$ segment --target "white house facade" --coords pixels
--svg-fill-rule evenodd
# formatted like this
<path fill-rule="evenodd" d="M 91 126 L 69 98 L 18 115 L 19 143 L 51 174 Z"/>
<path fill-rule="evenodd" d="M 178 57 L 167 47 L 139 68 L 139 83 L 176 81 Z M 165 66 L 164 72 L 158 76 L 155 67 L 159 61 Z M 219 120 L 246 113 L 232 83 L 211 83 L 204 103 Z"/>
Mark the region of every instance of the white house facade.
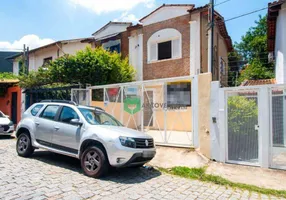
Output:
<path fill-rule="evenodd" d="M 267 25 L 268 23 L 268 51 L 269 49 L 271 59 L 275 58 L 275 73 L 276 83 L 279 84 L 285 84 L 286 82 L 286 1 L 284 0 L 280 0 L 273 3 L 269 3 Z"/>

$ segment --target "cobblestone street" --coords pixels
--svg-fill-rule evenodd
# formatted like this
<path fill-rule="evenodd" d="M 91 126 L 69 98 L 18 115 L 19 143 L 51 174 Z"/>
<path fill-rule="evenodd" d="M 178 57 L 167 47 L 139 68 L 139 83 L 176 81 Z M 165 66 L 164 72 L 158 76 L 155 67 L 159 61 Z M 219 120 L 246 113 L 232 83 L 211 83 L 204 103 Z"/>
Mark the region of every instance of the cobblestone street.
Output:
<path fill-rule="evenodd" d="M 11 138 L 0 137 L 0 199 L 65 199 L 69 200 L 78 199 L 158 199 L 252 199 L 279 199 L 277 198 L 224 187 L 212 184 L 176 177 L 170 175 L 162 174 L 156 170 L 150 170 L 145 168 L 137 169 L 127 168 L 129 169 L 112 170 L 107 177 L 100 179 L 89 178 L 81 173 L 80 162 L 76 159 L 40 150 L 36 150 L 31 158 L 22 158 L 17 155 L 15 149 L 16 140 Z"/>

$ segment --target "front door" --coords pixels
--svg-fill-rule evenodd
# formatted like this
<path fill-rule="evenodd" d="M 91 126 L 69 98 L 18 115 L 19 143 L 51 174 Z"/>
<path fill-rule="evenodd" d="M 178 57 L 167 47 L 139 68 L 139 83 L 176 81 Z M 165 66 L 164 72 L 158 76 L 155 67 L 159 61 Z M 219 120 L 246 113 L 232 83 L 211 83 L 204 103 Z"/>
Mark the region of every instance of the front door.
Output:
<path fill-rule="evenodd" d="M 71 124 L 70 121 L 73 119 L 79 119 L 79 117 L 75 110 L 69 107 L 65 106 L 63 106 L 60 112 L 60 114 L 58 120 L 53 124 L 54 132 L 52 140 L 53 149 L 54 148 L 76 154 L 78 153 L 79 146 L 81 133 L 81 127 L 76 125 Z"/>
<path fill-rule="evenodd" d="M 11 109 L 11 119 L 15 125 L 16 123 L 17 125 L 17 108 L 18 110 L 17 102 L 17 92 L 12 92 L 12 96 Z"/>
<path fill-rule="evenodd" d="M 53 131 L 54 133 L 54 128 L 55 118 L 57 114 L 59 107 L 59 105 L 48 105 L 40 115 L 40 116 L 35 119 L 36 128 L 35 133 L 35 137 L 37 142 L 43 145 L 47 146 L 51 146 Z"/>

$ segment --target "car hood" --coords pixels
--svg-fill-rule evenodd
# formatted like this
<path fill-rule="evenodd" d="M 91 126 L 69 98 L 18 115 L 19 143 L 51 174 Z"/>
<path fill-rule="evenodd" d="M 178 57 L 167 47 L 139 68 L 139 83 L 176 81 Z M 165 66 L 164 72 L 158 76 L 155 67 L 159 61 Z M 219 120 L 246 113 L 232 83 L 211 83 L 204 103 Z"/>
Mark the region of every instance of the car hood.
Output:
<path fill-rule="evenodd" d="M 0 125 L 8 125 L 10 123 L 10 119 L 9 119 L 5 117 L 0 117 Z"/>
<path fill-rule="evenodd" d="M 136 130 L 129 128 L 121 126 L 117 126 L 101 125 L 94 125 L 95 128 L 96 126 L 98 131 L 98 128 L 105 132 L 109 133 L 110 134 L 115 134 L 117 136 L 121 136 L 137 138 L 153 138 L 149 135 Z"/>

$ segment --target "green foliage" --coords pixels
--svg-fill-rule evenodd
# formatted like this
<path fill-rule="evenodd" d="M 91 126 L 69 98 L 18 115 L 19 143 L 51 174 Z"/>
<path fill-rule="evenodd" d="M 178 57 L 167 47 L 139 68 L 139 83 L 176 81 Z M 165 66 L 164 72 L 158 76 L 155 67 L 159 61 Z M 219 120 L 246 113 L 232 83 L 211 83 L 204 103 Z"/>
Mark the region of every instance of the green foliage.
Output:
<path fill-rule="evenodd" d="M 50 84 L 52 83 L 49 71 L 44 69 L 45 68 L 39 68 L 39 70 L 37 71 L 30 71 L 29 74 L 23 74 L 19 76 L 19 80 L 20 80 L 19 84 L 21 88 L 35 88 L 40 87 L 45 85 Z"/>
<path fill-rule="evenodd" d="M 240 130 L 245 128 L 250 122 L 254 122 L 257 121 L 258 117 L 258 107 L 256 103 L 255 99 L 249 99 L 243 96 L 229 96 L 228 99 L 227 103 L 228 109 L 228 132 L 232 134 L 243 134 L 246 132 L 242 130 Z"/>
<path fill-rule="evenodd" d="M 208 182 L 228 187 L 238 188 L 243 190 L 247 190 L 251 192 L 256 192 L 261 194 L 272 195 L 280 197 L 286 198 L 286 191 L 284 190 L 280 190 L 268 189 L 259 187 L 252 185 L 240 183 L 236 183 L 228 180 L 220 176 L 209 174 L 206 173 L 206 167 L 196 168 L 192 168 L 184 167 L 178 166 L 180 167 L 174 167 L 170 169 L 160 168 L 159 170 L 163 172 L 182 177 L 187 178 L 194 179 L 205 182 Z"/>
<path fill-rule="evenodd" d="M 78 83 L 85 84 L 98 85 L 115 83 L 128 82 L 133 80 L 135 73 L 134 67 L 130 66 L 127 58 L 122 59 L 121 55 L 115 52 L 110 52 L 105 50 L 101 47 L 93 49 L 88 47 L 84 50 L 79 51 L 74 55 L 69 55 L 61 57 L 52 62 L 48 65 L 40 68 L 39 71 L 28 74 L 21 77 L 21 87 L 29 88 L 41 86 L 54 83 L 73 84 Z"/>
<path fill-rule="evenodd" d="M 12 80 L 10 79 L 18 79 L 18 77 L 17 76 L 10 72 L 1 72 L 0 75 L 0 80 L 8 79 Z"/>
<path fill-rule="evenodd" d="M 241 83 L 246 80 L 252 80 L 265 79 L 274 78 L 274 72 L 273 67 L 268 66 L 264 64 L 257 58 L 254 58 L 250 63 L 241 73 L 241 75 L 238 80 L 239 83 Z"/>
<path fill-rule="evenodd" d="M 235 46 L 236 50 L 241 53 L 245 60 L 250 60 L 256 58 L 260 58 L 261 62 L 263 60 L 266 62 L 268 61 L 263 59 L 267 59 L 267 20 L 266 16 L 263 17 L 259 16 L 259 20 L 255 22 L 255 26 L 250 28 L 244 36 L 242 36 L 242 40 L 240 43 L 236 43 Z"/>
<path fill-rule="evenodd" d="M 228 60 L 237 65 L 241 71 L 240 73 L 240 77 L 237 81 L 234 74 L 230 74 L 230 85 L 237 85 L 242 83 L 243 81 L 248 80 L 268 79 L 274 77 L 274 64 L 268 62 L 267 37 L 267 17 L 265 16 L 263 17 L 259 16 L 259 20 L 255 22 L 255 26 L 250 28 L 244 36 L 242 37 L 241 42 L 234 44 L 236 54 L 234 57 L 231 53 Z M 245 69 L 246 70 L 241 70 L 243 69 L 243 64 Z"/>

